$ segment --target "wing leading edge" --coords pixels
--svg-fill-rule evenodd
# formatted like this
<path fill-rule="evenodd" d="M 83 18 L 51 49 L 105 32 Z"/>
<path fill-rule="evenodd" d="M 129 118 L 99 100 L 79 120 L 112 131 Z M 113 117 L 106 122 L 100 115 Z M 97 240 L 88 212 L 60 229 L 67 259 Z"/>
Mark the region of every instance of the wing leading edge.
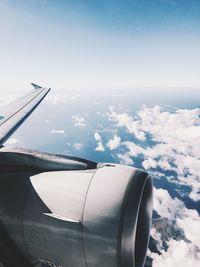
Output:
<path fill-rule="evenodd" d="M 37 85 L 33 87 L 35 88 L 35 90 L 29 94 L 22 98 L 0 109 L 0 146 L 2 146 L 7 140 L 17 129 L 30 115 L 40 103 L 48 93 L 50 90 L 50 88 L 43 88 Z"/>

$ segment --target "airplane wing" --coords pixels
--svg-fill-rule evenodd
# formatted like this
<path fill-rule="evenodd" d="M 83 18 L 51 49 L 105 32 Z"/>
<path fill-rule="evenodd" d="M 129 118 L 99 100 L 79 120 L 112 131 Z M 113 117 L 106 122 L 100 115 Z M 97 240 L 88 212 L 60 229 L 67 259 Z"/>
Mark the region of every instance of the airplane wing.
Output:
<path fill-rule="evenodd" d="M 43 88 L 35 84 L 32 84 L 35 90 L 22 98 L 21 98 L 2 108 L 0 108 L 0 146 L 2 146 L 7 140 L 17 129 L 29 116 L 40 103 L 48 93 L 50 90 L 50 88 Z"/>

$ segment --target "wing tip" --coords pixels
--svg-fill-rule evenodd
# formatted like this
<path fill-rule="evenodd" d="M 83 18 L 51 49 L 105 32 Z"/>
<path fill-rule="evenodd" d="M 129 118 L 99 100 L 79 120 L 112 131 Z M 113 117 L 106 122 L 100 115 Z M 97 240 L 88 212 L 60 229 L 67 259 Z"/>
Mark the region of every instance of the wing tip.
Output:
<path fill-rule="evenodd" d="M 43 88 L 42 87 L 34 83 L 31 83 L 31 84 L 34 88 L 35 90 L 39 89 Z"/>

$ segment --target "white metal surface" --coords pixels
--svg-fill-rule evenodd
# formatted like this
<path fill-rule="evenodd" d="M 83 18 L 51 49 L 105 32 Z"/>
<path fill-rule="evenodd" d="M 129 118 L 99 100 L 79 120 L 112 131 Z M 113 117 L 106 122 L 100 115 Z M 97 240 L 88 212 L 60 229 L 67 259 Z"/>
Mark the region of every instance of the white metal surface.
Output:
<path fill-rule="evenodd" d="M 51 212 L 64 217 L 69 218 L 72 220 L 81 221 L 82 219 L 83 209 L 85 198 L 90 182 L 95 171 L 93 170 L 87 171 L 70 171 L 48 172 L 39 174 L 31 177 L 31 182 L 35 190 L 39 196 L 45 204 L 51 211 Z"/>
<path fill-rule="evenodd" d="M 103 167 L 99 168 L 95 174 L 94 178 L 91 183 L 88 193 L 85 206 L 83 223 L 84 225 L 83 240 L 85 256 L 88 267 L 92 267 L 94 266 L 98 267 L 102 266 L 102 261 L 104 267 L 116 267 L 117 265 L 118 257 L 117 259 L 119 230 L 121 215 L 121 211 L 126 189 L 130 180 L 136 171 L 134 168 L 120 165 L 114 165 L 106 166 L 106 163 Z"/>

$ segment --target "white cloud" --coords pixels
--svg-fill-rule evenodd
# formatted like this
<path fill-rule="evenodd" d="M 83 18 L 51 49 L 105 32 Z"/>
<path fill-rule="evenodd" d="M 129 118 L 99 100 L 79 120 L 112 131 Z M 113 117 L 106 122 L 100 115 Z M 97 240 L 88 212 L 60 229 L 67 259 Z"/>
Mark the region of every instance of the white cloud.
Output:
<path fill-rule="evenodd" d="M 174 199 L 172 199 L 167 191 L 162 189 L 158 189 L 154 188 L 154 209 L 162 218 L 166 218 L 170 220 L 175 220 L 177 215 L 178 215 L 180 210 L 184 207 L 184 205 L 182 201 L 176 198 Z"/>
<path fill-rule="evenodd" d="M 51 91 L 51 95 L 50 93 L 46 98 L 48 101 L 54 105 L 57 105 L 62 104 L 68 102 L 70 102 L 80 97 L 82 95 L 78 94 L 65 94 L 61 93 L 63 94 L 56 93 L 58 94 L 53 94 Z"/>
<path fill-rule="evenodd" d="M 97 148 L 96 146 L 95 150 L 101 152 L 105 151 L 105 149 L 103 145 L 101 135 L 97 132 L 94 133 L 94 138 L 97 142 Z"/>
<path fill-rule="evenodd" d="M 132 142 L 127 141 L 122 143 L 129 151 L 129 156 L 136 156 L 140 154 L 143 154 L 145 150 L 141 147 Z"/>
<path fill-rule="evenodd" d="M 65 132 L 65 131 L 60 129 L 56 130 L 57 129 L 52 129 L 50 132 L 53 134 L 64 134 Z"/>
<path fill-rule="evenodd" d="M 186 207 L 182 201 L 176 198 L 172 199 L 167 191 L 162 189 L 155 189 L 154 187 L 154 209 L 162 218 L 166 218 L 170 220 L 171 221 L 175 221 L 177 225 L 178 226 L 183 229 L 184 232 L 187 239 L 191 241 L 194 245 L 196 245 L 200 247 L 199 231 L 200 227 L 200 217 L 197 211 L 195 210 L 186 208 Z"/>
<path fill-rule="evenodd" d="M 177 229 L 181 229 L 184 233 L 185 237 L 188 241 L 184 240 L 179 240 L 171 239 L 167 241 L 168 249 L 165 251 L 162 247 L 163 237 L 157 231 L 154 227 L 152 230 L 152 237 L 158 241 L 158 246 L 160 249 L 161 255 L 151 252 L 149 256 L 153 259 L 152 267 L 158 267 L 162 266 L 167 267 L 182 266 L 191 267 L 195 266 L 200 266 L 200 241 L 199 237 L 200 221 L 200 217 L 196 210 L 187 209 L 182 201 L 176 198 L 172 199 L 167 191 L 162 189 L 154 189 L 154 208 L 159 215 L 163 218 L 167 218 Z"/>
<path fill-rule="evenodd" d="M 84 144 L 79 143 L 75 143 L 74 146 L 75 149 L 79 150 L 83 148 L 84 146 Z"/>
<path fill-rule="evenodd" d="M 187 239 L 191 241 L 193 245 L 198 246 L 200 251 L 200 241 L 199 237 L 200 223 L 200 217 L 196 210 L 188 209 L 184 207 L 184 208 L 180 210 L 179 214 L 180 214 L 176 222 L 178 226 L 184 230 L 185 235 Z M 200 261 L 200 258 L 199 259 Z"/>
<path fill-rule="evenodd" d="M 129 165 L 133 165 L 135 163 L 133 161 L 128 154 L 117 154 L 117 156 L 119 159 L 121 164 Z"/>
<path fill-rule="evenodd" d="M 170 170 L 176 173 L 176 180 L 172 177 L 173 182 L 185 185 L 190 186 L 192 191 L 189 195 L 189 197 L 196 201 L 200 199 L 200 149 L 200 109 L 180 109 L 172 110 L 172 112 L 165 111 L 164 112 L 160 106 L 156 106 L 152 108 L 145 107 L 138 112 L 138 116 L 132 117 L 125 113 L 116 113 L 113 107 L 110 107 L 109 113 L 107 115 L 109 120 L 112 121 L 117 122 L 117 126 L 126 127 L 129 132 L 134 134 L 141 144 L 144 140 L 152 141 L 152 145 L 144 148 L 144 145 L 140 144 L 135 144 L 132 142 L 121 142 L 128 150 L 125 154 L 126 158 L 136 157 L 140 154 L 144 155 L 144 160 L 142 163 L 143 167 L 147 170 L 151 168 L 155 170 L 158 167 L 164 170 Z M 169 176 L 168 179 L 172 179 Z"/>
<path fill-rule="evenodd" d="M 9 138 L 6 143 L 8 145 L 13 145 L 18 143 L 20 141 L 16 138 L 12 137 L 13 138 Z"/>
<path fill-rule="evenodd" d="M 157 247 L 160 251 L 161 250 L 163 249 L 163 245 L 162 234 L 156 230 L 156 229 L 152 227 L 151 230 L 151 237 L 155 240 L 157 241 Z M 149 252 L 151 251 L 148 251 L 148 254 L 150 257 Z"/>
<path fill-rule="evenodd" d="M 115 149 L 120 145 L 121 139 L 119 136 L 116 135 L 112 138 L 114 139 L 109 140 L 108 144 L 107 142 L 107 146 L 110 150 L 114 150 Z"/>
<path fill-rule="evenodd" d="M 143 153 L 143 148 L 142 148 L 139 146 L 131 142 L 127 141 L 125 142 L 121 142 L 121 145 L 125 146 L 128 150 L 127 152 L 123 154 L 119 154 L 119 153 L 116 155 L 119 159 L 121 164 L 132 165 L 134 164 L 134 162 L 132 158 L 133 157 L 139 156 L 138 155 Z"/>
<path fill-rule="evenodd" d="M 101 141 L 100 142 L 99 140 L 98 145 L 95 149 L 97 151 L 101 152 L 105 151 L 105 149 Z"/>
<path fill-rule="evenodd" d="M 101 141 L 101 137 L 99 133 L 97 132 L 95 132 L 94 135 L 94 137 L 96 141 Z"/>
<path fill-rule="evenodd" d="M 5 95 L 1 95 L 0 98 L 0 108 L 2 108 L 11 103 L 15 101 L 24 95 L 10 94 L 3 94 Z"/>
<path fill-rule="evenodd" d="M 168 243 L 169 247 L 167 251 L 161 250 L 161 255 L 160 255 L 156 253 L 151 253 L 150 255 L 153 260 L 152 267 L 173 267 L 177 266 L 188 267 L 199 267 L 200 265 L 200 260 L 199 262 L 200 255 L 200 251 L 196 247 L 191 244 L 189 244 L 182 240 L 181 241 L 177 241 L 173 239 L 171 239 Z"/>
<path fill-rule="evenodd" d="M 147 170 L 151 168 L 156 168 L 157 167 L 157 163 L 154 159 L 150 158 L 147 159 L 142 162 L 142 166 L 145 167 L 143 168 Z"/>
<path fill-rule="evenodd" d="M 72 117 L 74 120 L 74 126 L 81 127 L 82 127 L 86 126 L 85 119 L 85 118 L 77 116 L 72 116 Z"/>
<path fill-rule="evenodd" d="M 118 122 L 117 126 L 125 126 L 130 133 L 134 134 L 136 138 L 142 141 L 146 140 L 146 138 L 145 133 L 141 130 L 141 126 L 139 121 L 134 119 L 134 118 L 127 115 L 126 113 L 118 114 L 115 112 L 114 111 L 113 107 L 110 107 L 110 112 L 107 114 L 110 121 L 114 121 Z"/>
<path fill-rule="evenodd" d="M 157 166 L 164 170 L 171 170 L 172 168 L 168 161 L 169 160 L 162 158 L 164 159 L 159 160 L 157 164 Z"/>
<path fill-rule="evenodd" d="M 46 125 L 47 124 L 52 123 L 52 120 L 47 120 L 49 119 L 45 120 Z"/>

